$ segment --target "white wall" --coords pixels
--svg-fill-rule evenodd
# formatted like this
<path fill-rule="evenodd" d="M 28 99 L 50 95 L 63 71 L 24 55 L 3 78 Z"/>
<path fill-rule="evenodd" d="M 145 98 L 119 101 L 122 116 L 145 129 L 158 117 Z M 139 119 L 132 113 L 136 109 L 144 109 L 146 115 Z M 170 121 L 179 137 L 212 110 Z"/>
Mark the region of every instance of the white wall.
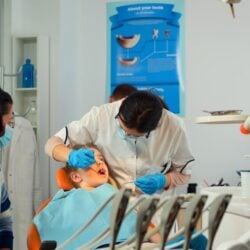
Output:
<path fill-rule="evenodd" d="M 243 109 L 245 113 L 250 113 L 249 97 L 250 89 L 249 83 L 250 79 L 249 65 L 250 51 L 250 33 L 248 28 L 250 21 L 250 1 L 244 0 L 239 4 L 235 6 L 236 19 L 232 19 L 228 6 L 220 1 L 216 0 L 185 0 L 186 6 L 186 111 L 185 120 L 190 141 L 196 160 L 196 166 L 193 173 L 193 180 L 199 182 L 206 178 L 210 184 L 222 177 L 231 184 L 235 184 L 239 181 L 235 173 L 235 169 L 249 168 L 250 160 L 243 157 L 244 154 L 250 153 L 250 137 L 241 135 L 239 131 L 239 125 L 199 125 L 194 122 L 196 116 L 202 115 L 202 109 L 214 110 L 219 109 Z M 107 0 L 66 0 L 56 1 L 13 0 L 13 32 L 17 33 L 34 32 L 51 36 L 51 135 L 71 120 L 78 119 L 93 105 L 98 105 L 107 101 L 106 97 L 106 4 Z M 52 179 L 53 183 L 54 164 L 53 162 Z M 52 184 L 53 192 L 56 186 Z"/>
<path fill-rule="evenodd" d="M 58 125 L 63 126 L 68 122 L 74 119 L 78 119 L 94 105 L 98 105 L 105 102 L 106 78 L 106 36 L 105 1 L 87 1 L 77 0 L 73 1 L 65 0 L 61 0 L 60 19 L 60 94 L 58 105 L 58 110 L 64 109 L 64 115 L 59 117 L 58 121 Z"/>
<path fill-rule="evenodd" d="M 235 173 L 236 169 L 250 168 L 250 160 L 243 157 L 244 154 L 250 153 L 250 137 L 239 134 L 239 125 L 199 125 L 194 123 L 195 117 L 203 114 L 200 110 L 243 109 L 245 114 L 250 114 L 249 96 L 250 90 L 250 73 L 249 69 L 250 57 L 250 34 L 248 26 L 250 22 L 250 1 L 243 0 L 241 4 L 235 5 L 236 19 L 233 19 L 230 12 L 229 6 L 219 1 L 203 0 L 186 1 L 187 5 L 186 12 L 186 49 L 187 53 L 186 58 L 187 80 L 186 85 L 187 89 L 186 96 L 186 123 L 192 147 L 197 160 L 193 176 L 194 180 L 202 181 L 204 179 L 214 183 L 220 177 L 224 177 L 225 181 L 236 185 L 239 180 Z"/>

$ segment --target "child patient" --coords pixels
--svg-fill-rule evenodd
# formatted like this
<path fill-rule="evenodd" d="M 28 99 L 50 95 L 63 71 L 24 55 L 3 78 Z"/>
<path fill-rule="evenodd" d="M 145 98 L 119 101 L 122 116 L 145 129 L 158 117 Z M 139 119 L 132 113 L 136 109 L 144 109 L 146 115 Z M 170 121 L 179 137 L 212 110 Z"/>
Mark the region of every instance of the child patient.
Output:
<path fill-rule="evenodd" d="M 93 148 L 95 155 L 95 160 L 96 162 L 87 169 L 74 168 L 67 165 L 65 168 L 72 182 L 76 188 L 74 188 L 68 191 L 59 190 L 49 204 L 34 218 L 34 222 L 40 235 L 41 241 L 50 240 L 56 240 L 58 246 L 66 240 L 80 228 L 88 222 L 88 221 L 105 202 L 105 201 L 118 190 L 107 183 L 109 176 L 108 170 L 103 157 L 99 151 Z M 81 235 L 74 240 L 67 249 L 74 249 L 88 242 L 102 232 L 110 225 L 111 207 L 111 203 L 110 203 Z M 132 213 L 125 218 L 116 241 L 122 241 L 130 237 L 135 231 L 136 213 Z M 110 239 L 106 239 L 100 245 L 110 243 Z"/>

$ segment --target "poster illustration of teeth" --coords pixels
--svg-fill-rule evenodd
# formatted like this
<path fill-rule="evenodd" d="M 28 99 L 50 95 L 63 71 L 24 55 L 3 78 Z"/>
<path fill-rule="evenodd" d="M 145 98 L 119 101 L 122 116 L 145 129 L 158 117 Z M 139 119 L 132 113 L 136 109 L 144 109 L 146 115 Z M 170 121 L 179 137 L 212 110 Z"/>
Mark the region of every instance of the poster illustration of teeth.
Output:
<path fill-rule="evenodd" d="M 140 2 L 136 4 L 133 0 L 133 4 L 117 2 L 113 3 L 107 3 L 108 35 L 108 71 L 108 81 L 111 85 L 110 92 L 118 85 L 122 83 L 129 83 L 141 90 L 149 90 L 158 95 L 163 99 L 171 111 L 180 115 L 184 115 L 184 87 L 183 83 L 184 77 L 184 20 L 184 1 L 180 0 L 170 1 L 162 1 L 161 3 L 151 2 Z"/>

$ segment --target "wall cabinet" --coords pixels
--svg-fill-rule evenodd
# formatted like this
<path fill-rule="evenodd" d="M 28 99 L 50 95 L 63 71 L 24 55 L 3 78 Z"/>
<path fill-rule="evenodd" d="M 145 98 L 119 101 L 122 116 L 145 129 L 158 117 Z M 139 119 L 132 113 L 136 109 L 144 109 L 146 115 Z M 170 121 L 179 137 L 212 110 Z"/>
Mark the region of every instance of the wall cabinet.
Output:
<path fill-rule="evenodd" d="M 37 49 L 38 43 L 38 38 L 34 36 L 35 37 L 13 37 L 13 71 L 19 73 L 13 82 L 13 87 L 14 109 L 17 115 L 23 116 L 28 119 L 29 119 L 35 130 L 37 127 L 38 121 L 37 104 L 38 93 L 37 88 L 37 84 L 39 85 L 39 82 L 37 83 L 37 76 L 39 79 L 40 70 L 37 71 L 39 65 L 37 60 L 38 48 Z M 31 58 L 31 62 L 34 66 L 34 86 L 30 88 L 22 88 L 22 73 L 21 68 L 26 58 Z M 30 116 L 31 106 L 35 104 L 35 110 L 32 110 L 33 117 L 30 120 Z"/>
<path fill-rule="evenodd" d="M 24 63 L 25 59 L 29 58 L 34 66 L 34 85 L 30 88 L 22 88 L 22 73 L 18 74 L 18 76 L 13 78 L 12 87 L 12 93 L 14 104 L 14 110 L 16 114 L 24 117 L 30 120 L 35 132 L 37 139 L 39 155 L 39 163 L 42 175 L 48 178 L 49 174 L 49 160 L 44 151 L 44 145 L 49 136 L 50 114 L 49 100 L 50 72 L 50 67 L 49 48 L 50 46 L 48 37 L 32 35 L 18 36 L 13 37 L 13 53 L 12 68 L 13 72 L 20 72 L 21 67 Z M 49 190 L 45 190 L 46 196 Z"/>

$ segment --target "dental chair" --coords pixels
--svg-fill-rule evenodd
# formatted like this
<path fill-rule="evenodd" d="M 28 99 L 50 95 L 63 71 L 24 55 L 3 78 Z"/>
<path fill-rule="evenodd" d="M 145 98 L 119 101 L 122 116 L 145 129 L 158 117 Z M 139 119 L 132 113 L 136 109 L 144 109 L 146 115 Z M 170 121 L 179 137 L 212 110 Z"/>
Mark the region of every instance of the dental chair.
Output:
<path fill-rule="evenodd" d="M 41 248 L 42 244 L 39 234 L 34 223 L 32 223 L 29 228 L 28 231 L 27 242 L 27 246 L 28 250 L 38 250 Z M 55 178 L 58 187 L 66 191 L 72 189 L 73 187 L 73 185 L 67 176 L 67 175 L 64 168 L 61 168 L 57 170 Z M 40 213 L 48 204 L 51 200 L 52 198 L 50 197 L 46 200 L 45 200 L 37 210 L 36 213 L 36 215 Z M 50 244 L 49 241 L 48 244 Z M 55 248 L 50 248 L 53 249 Z"/>

